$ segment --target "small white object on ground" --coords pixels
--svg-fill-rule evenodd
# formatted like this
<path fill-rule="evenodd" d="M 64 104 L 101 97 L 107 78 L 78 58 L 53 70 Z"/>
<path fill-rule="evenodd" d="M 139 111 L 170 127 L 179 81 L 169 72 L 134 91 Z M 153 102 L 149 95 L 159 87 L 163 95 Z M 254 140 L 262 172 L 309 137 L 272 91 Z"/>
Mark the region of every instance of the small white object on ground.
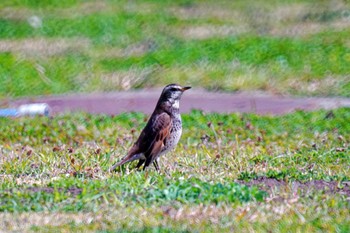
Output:
<path fill-rule="evenodd" d="M 48 104 L 44 103 L 36 103 L 34 104 L 28 104 L 20 105 L 17 109 L 15 108 L 8 108 L 0 109 L 0 117 L 14 117 L 30 115 L 29 116 L 39 115 L 43 115 L 48 116 L 50 113 L 50 108 Z"/>
<path fill-rule="evenodd" d="M 18 114 L 21 116 L 28 115 L 32 116 L 35 115 L 43 115 L 48 116 L 50 112 L 50 108 L 48 104 L 44 103 L 36 103 L 34 104 L 27 104 L 19 106 L 18 110 Z"/>

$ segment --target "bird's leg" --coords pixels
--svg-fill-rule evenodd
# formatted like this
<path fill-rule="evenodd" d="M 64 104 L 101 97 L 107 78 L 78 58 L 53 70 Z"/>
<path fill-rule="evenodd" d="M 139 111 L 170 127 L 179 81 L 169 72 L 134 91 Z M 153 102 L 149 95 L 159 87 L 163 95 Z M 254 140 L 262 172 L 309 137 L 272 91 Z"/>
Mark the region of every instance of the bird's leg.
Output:
<path fill-rule="evenodd" d="M 155 168 L 159 173 L 160 171 L 159 165 L 157 161 L 158 160 L 154 160 L 153 164 Z"/>
<path fill-rule="evenodd" d="M 143 170 L 145 170 L 147 166 L 148 167 L 152 161 L 152 156 L 150 156 L 146 159 L 145 164 L 143 168 Z"/>
<path fill-rule="evenodd" d="M 145 161 L 144 159 L 140 159 L 136 167 L 136 169 L 138 169 L 142 166 Z"/>

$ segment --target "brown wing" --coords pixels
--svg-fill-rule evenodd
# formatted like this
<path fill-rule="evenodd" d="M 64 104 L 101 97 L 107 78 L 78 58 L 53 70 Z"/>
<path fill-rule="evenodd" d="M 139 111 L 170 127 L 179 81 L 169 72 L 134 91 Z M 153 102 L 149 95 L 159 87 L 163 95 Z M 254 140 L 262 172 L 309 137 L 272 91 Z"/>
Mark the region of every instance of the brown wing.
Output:
<path fill-rule="evenodd" d="M 164 146 L 166 141 L 168 138 L 170 134 L 171 125 L 172 123 L 171 118 L 167 113 L 163 113 L 161 114 L 160 114 L 157 120 L 155 125 L 157 129 L 155 132 L 156 134 L 155 139 L 153 143 L 150 148 L 150 156 L 152 156 L 153 161 L 154 157 L 158 155 Z"/>
<path fill-rule="evenodd" d="M 147 157 L 150 156 L 154 157 L 160 152 L 164 145 L 166 140 L 169 136 L 172 122 L 169 114 L 165 112 L 158 114 L 152 114 L 152 116 L 148 122 L 146 126 L 141 133 L 137 141 L 129 151 L 126 157 L 116 164 L 110 168 L 111 171 L 115 170 L 116 167 L 139 158 L 136 157 L 140 154 L 142 154 Z"/>

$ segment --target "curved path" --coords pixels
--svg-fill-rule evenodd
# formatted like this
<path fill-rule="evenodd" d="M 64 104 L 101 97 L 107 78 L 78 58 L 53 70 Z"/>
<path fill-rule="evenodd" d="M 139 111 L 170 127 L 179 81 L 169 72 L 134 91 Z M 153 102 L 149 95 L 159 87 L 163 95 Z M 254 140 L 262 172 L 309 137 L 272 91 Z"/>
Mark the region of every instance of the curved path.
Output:
<path fill-rule="evenodd" d="M 183 95 L 181 103 L 181 112 L 188 112 L 192 109 L 200 109 L 206 112 L 228 113 L 233 112 L 253 112 L 259 114 L 266 114 L 277 115 L 289 113 L 298 109 L 303 110 L 330 109 L 341 107 L 350 107 L 350 98 L 318 98 L 314 97 L 306 98 L 302 98 L 278 96 L 259 93 L 251 93 L 247 92 L 231 93 L 208 92 L 201 89 L 191 89 Z M 130 111 L 144 112 L 148 114 L 152 112 L 162 89 L 148 89 L 143 90 L 120 92 L 104 93 L 82 94 L 76 94 L 57 96 L 50 96 L 27 98 L 10 101 L 0 101 L 0 105 L 14 107 L 22 104 L 33 103 L 48 103 L 52 110 L 52 114 L 62 113 L 63 112 L 82 111 L 97 114 L 105 114 L 112 115 Z"/>

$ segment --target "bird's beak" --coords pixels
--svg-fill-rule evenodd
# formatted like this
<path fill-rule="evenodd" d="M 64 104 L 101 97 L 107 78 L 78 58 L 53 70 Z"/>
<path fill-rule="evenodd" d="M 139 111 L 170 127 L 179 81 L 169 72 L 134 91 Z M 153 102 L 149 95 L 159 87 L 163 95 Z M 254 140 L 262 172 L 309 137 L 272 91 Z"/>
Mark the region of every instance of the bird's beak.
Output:
<path fill-rule="evenodd" d="M 182 88 L 182 91 L 185 91 L 192 88 L 190 86 L 186 86 Z"/>

